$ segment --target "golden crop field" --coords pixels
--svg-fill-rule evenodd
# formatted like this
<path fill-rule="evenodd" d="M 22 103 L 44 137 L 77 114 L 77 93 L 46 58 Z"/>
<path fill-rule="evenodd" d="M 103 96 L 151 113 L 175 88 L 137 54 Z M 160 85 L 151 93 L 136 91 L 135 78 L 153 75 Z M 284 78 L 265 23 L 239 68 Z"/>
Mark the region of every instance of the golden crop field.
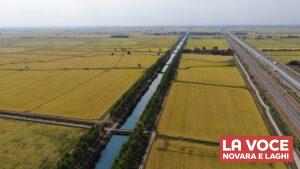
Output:
<path fill-rule="evenodd" d="M 231 56 L 213 55 L 197 54 L 184 54 L 180 62 L 179 68 L 182 69 L 193 67 L 203 67 L 222 66 L 227 66 L 231 65 L 231 61 L 233 60 L 233 57 Z"/>
<path fill-rule="evenodd" d="M 247 42 L 252 45 L 258 48 L 259 49 L 299 49 L 300 47 L 300 39 L 289 39 L 277 38 L 273 38 L 271 39 L 247 39 Z"/>
<path fill-rule="evenodd" d="M 246 89 L 218 86 L 174 82 L 172 86 L 167 99 L 167 102 L 164 108 L 157 130 L 160 134 L 181 137 L 193 138 L 201 140 L 214 141 L 218 141 L 220 135 L 268 135 L 268 131 L 266 127 L 259 111 L 256 106 L 252 97 Z M 255 129 L 253 126 L 255 123 Z"/>
<path fill-rule="evenodd" d="M 212 66 L 210 62 L 219 63 L 229 62 L 233 57 L 225 56 L 193 55 L 183 55 L 180 63 L 180 67 L 187 67 L 192 66 L 184 61 L 189 59 L 195 62 L 202 61 L 210 61 L 205 65 L 197 67 L 178 69 L 177 82 L 174 82 L 169 93 L 157 130 L 161 134 L 179 137 L 193 138 L 212 141 L 217 141 L 220 135 L 266 135 L 268 132 L 260 113 L 249 91 L 245 88 L 245 82 L 236 68 L 232 66 L 224 65 Z M 257 124 L 257 128 L 253 128 L 251 124 Z"/>
<path fill-rule="evenodd" d="M 228 49 L 228 47 L 227 43 L 225 39 L 217 38 L 195 38 L 193 39 L 189 39 L 187 44 L 185 48 L 190 49 L 194 49 L 195 47 L 199 48 L 206 47 L 206 49 L 212 49 L 212 48 L 217 46 L 220 49 Z"/>
<path fill-rule="evenodd" d="M 183 81 L 187 82 L 205 84 L 218 85 L 242 87 L 246 87 L 243 79 L 240 75 L 239 70 L 238 72 L 237 68 L 228 66 L 229 67 L 194 67 L 186 69 L 179 69 L 178 72 L 177 80 L 179 81 Z"/>
<path fill-rule="evenodd" d="M 3 38 L 0 39 L 0 110 L 35 113 L 45 115 L 92 120 L 101 118 L 112 105 L 141 77 L 145 70 L 154 64 L 177 40 L 180 36 L 172 35 L 152 36 L 144 33 L 140 30 L 127 30 L 123 33 L 130 35 L 130 38 L 111 38 L 109 31 L 97 30 L 90 32 L 90 30 L 72 30 L 73 34 L 65 30 L 48 30 L 49 32 L 38 30 L 33 31 L 21 32 L 16 31 L 14 34 L 9 31 L 3 33 Z"/>
<path fill-rule="evenodd" d="M 236 135 L 257 135 L 262 136 L 269 135 L 268 129 L 264 122 L 261 114 L 245 84 L 244 80 L 236 68 L 231 64 L 233 58 L 229 56 L 195 55 L 197 54 L 189 55 L 184 54 L 180 62 L 180 68 L 177 75 L 176 80 L 172 85 L 167 97 L 167 100 L 165 105 L 157 127 L 157 137 L 152 146 L 146 164 L 147 169 L 210 169 L 238 169 L 243 168 L 252 169 L 281 169 L 286 168 L 285 163 L 219 163 L 219 146 L 206 145 L 200 142 L 203 141 L 218 142 L 220 136 L 225 135 L 235 136 Z"/>
<path fill-rule="evenodd" d="M 76 118 L 91 119 L 95 119 L 99 118 L 120 98 L 141 75 L 144 72 L 141 70 L 99 70 L 82 70 L 60 71 L 22 71 L 13 75 L 2 78 L 0 82 L 0 88 L 5 89 L 0 92 L 0 107 L 5 110 L 22 111 L 28 111 L 32 113 Z"/>
<path fill-rule="evenodd" d="M 300 51 L 269 51 L 271 52 L 267 51 L 269 52 L 264 52 L 273 58 L 275 60 L 279 62 L 284 64 L 288 64 L 291 60 L 296 60 L 300 61 Z"/>
<path fill-rule="evenodd" d="M 141 76 L 143 72 L 138 70 L 111 70 L 104 73 L 96 78 L 92 80 L 87 83 L 81 85 L 75 89 L 71 92 L 66 93 L 42 106 L 35 109 L 34 111 L 40 114 L 44 114 L 58 116 L 70 117 L 75 118 L 92 119 L 96 119 L 100 117 L 122 96 L 134 83 Z"/>
<path fill-rule="evenodd" d="M 251 39 L 247 40 L 247 42 L 259 49 L 270 49 L 275 50 L 288 49 L 295 50 L 295 49 L 299 50 L 300 48 L 300 42 L 299 38 L 291 39 L 277 38 L 274 38 L 270 39 L 265 39 L 259 40 Z M 291 61 L 293 60 L 297 60 L 300 61 L 300 51 L 263 51 L 275 60 L 283 64 L 287 64 Z M 298 70 L 299 72 L 299 69 L 295 69 Z"/>
<path fill-rule="evenodd" d="M 283 169 L 287 167 L 282 163 L 223 163 L 219 162 L 219 146 L 211 146 L 200 144 L 194 143 L 184 142 L 173 140 L 156 139 L 153 144 L 146 165 L 145 169 Z"/>
<path fill-rule="evenodd" d="M 5 169 L 9 169 L 16 168 L 21 169 L 44 168 L 53 168 L 57 161 L 67 152 L 71 151 L 71 150 L 75 143 L 83 132 L 81 129 L 65 127 L 61 126 L 49 125 L 36 123 L 15 121 L 13 120 L 0 119 L 0 146 L 0 168 Z"/>
<path fill-rule="evenodd" d="M 224 135 L 268 135 L 268 131 L 266 127 L 259 111 L 250 93 L 245 87 L 245 83 L 239 72 L 235 67 L 226 65 L 220 66 L 212 66 L 209 64 L 198 67 L 179 69 L 176 80 L 173 84 L 168 95 L 166 104 L 163 110 L 161 118 L 159 123 L 157 129 L 160 134 L 179 137 L 193 138 L 212 141 L 217 141 L 219 136 Z M 226 56 L 194 55 L 183 55 L 180 65 L 184 64 L 188 67 L 190 66 L 185 61 L 189 59 L 195 62 L 199 60 L 217 63 L 223 63 L 232 59 L 232 57 Z M 257 124 L 256 128 L 252 128 L 252 124 Z"/>

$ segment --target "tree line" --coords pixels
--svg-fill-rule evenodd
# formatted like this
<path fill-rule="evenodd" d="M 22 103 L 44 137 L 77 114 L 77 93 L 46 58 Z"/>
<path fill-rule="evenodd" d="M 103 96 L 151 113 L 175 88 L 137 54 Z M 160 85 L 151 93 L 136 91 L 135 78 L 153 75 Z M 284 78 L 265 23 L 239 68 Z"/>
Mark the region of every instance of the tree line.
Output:
<path fill-rule="evenodd" d="M 154 80 L 168 59 L 171 51 L 167 51 L 163 56 L 158 59 L 156 63 L 149 68 L 143 75 L 107 112 L 111 116 L 104 125 L 96 124 L 83 135 L 80 138 L 76 144 L 71 152 L 66 153 L 58 163 L 57 165 L 57 169 L 91 169 L 95 168 L 96 163 L 100 157 L 101 152 L 105 147 L 108 141 L 111 137 L 111 134 L 107 133 L 104 129 L 105 126 L 109 126 L 116 123 L 122 125 L 131 114 L 133 110 L 141 98 L 148 89 L 153 80 Z M 137 130 L 137 135 L 139 135 L 139 130 Z"/>
<path fill-rule="evenodd" d="M 122 147 L 121 151 L 115 160 L 113 164 L 113 169 L 137 169 L 141 162 L 142 158 L 145 153 L 148 144 L 150 139 L 150 135 L 144 133 L 144 131 L 153 131 L 155 130 L 157 118 L 162 108 L 163 103 L 169 89 L 171 85 L 172 81 L 175 77 L 177 68 L 179 64 L 181 52 L 174 60 L 163 76 L 162 80 L 157 89 L 146 108 L 143 113 L 141 118 L 137 124 L 132 135 L 130 135 L 129 139 Z"/>
<path fill-rule="evenodd" d="M 230 49 L 220 49 L 216 46 L 211 49 L 208 49 L 205 47 L 200 48 L 196 47 L 193 49 L 183 49 L 182 52 L 185 53 L 201 54 L 205 54 L 218 55 L 233 55 L 233 51 Z"/>

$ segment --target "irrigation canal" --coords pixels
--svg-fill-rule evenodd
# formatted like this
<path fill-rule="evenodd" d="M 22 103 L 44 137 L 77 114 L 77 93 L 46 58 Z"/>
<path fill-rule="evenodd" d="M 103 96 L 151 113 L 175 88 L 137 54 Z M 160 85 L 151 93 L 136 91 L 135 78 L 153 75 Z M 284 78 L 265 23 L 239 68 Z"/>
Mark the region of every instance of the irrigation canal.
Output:
<path fill-rule="evenodd" d="M 123 131 L 128 131 L 128 133 L 133 130 L 136 124 L 139 120 L 142 114 L 154 93 L 159 85 L 160 84 L 165 72 L 168 68 L 170 64 L 172 64 L 173 59 L 177 56 L 178 52 L 182 47 L 185 41 L 187 40 L 188 32 L 186 34 L 177 45 L 175 49 L 172 51 L 170 56 L 168 60 L 161 71 L 157 76 L 155 80 L 153 81 L 148 90 L 143 96 L 136 106 L 131 115 L 126 121 L 120 128 L 120 131 L 125 130 Z M 111 138 L 107 144 L 107 145 L 104 150 L 102 150 L 100 159 L 99 160 L 96 165 L 96 169 L 109 169 L 112 167 L 114 160 L 119 153 L 121 149 L 123 144 L 127 141 L 129 137 L 128 134 L 121 134 L 115 133 Z"/>

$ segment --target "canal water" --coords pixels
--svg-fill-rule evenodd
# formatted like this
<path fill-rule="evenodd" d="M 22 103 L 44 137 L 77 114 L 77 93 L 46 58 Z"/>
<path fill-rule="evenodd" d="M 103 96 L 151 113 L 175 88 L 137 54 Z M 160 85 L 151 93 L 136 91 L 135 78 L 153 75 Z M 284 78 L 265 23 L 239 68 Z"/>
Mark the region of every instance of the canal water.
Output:
<path fill-rule="evenodd" d="M 104 149 L 102 150 L 100 159 L 96 165 L 96 169 L 109 169 L 111 168 L 115 158 L 119 153 L 121 149 L 123 144 L 127 141 L 129 137 L 128 136 L 118 135 L 113 135 Z M 148 103 L 155 92 L 162 79 L 163 75 L 162 73 L 159 73 L 155 80 L 152 82 L 147 91 L 143 96 L 141 100 L 139 101 L 132 114 L 121 127 L 121 129 L 129 130 L 133 130 L 136 124 L 139 120 Z"/>
<path fill-rule="evenodd" d="M 179 49 L 180 49 L 187 37 L 186 35 L 182 40 L 177 46 L 168 60 L 161 71 L 153 82 L 152 82 L 147 91 L 143 96 L 135 108 L 132 114 L 131 115 L 121 127 L 120 129 L 129 130 L 133 130 L 136 124 L 139 120 L 148 103 L 155 92 L 161 81 L 165 72 L 175 57 Z M 112 167 L 114 160 L 119 153 L 121 149 L 123 144 L 127 141 L 129 137 L 128 136 L 118 135 L 113 135 L 104 149 L 102 150 L 100 159 L 99 160 L 96 165 L 96 169 L 109 169 Z"/>

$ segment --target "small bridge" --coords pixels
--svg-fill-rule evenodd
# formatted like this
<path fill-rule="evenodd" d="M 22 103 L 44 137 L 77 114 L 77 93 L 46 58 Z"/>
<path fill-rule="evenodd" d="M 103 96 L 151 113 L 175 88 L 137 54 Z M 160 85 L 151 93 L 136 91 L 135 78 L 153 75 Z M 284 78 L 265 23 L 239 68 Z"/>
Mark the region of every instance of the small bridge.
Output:
<path fill-rule="evenodd" d="M 129 135 L 133 133 L 133 130 L 118 129 L 112 129 L 111 132 L 112 134 L 119 135 Z"/>

